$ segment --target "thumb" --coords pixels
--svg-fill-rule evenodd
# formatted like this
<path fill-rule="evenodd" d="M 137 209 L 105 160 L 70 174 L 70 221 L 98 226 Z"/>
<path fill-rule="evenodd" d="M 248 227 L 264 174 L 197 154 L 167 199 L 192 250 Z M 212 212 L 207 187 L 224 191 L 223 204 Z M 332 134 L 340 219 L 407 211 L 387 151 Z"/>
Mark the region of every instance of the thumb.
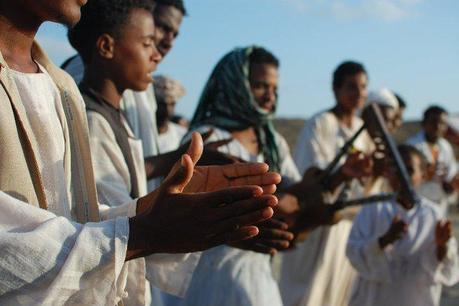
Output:
<path fill-rule="evenodd" d="M 193 164 L 196 165 L 196 164 L 201 157 L 203 152 L 203 140 L 200 134 L 196 132 L 193 132 L 191 142 L 188 148 L 186 154 L 190 157 Z"/>
<path fill-rule="evenodd" d="M 168 176 L 164 181 L 161 187 L 166 191 L 173 194 L 182 193 L 184 189 L 190 181 L 193 175 L 194 165 L 192 160 L 188 154 L 184 154 L 181 158 L 180 162 L 177 162 L 172 169 Z"/>

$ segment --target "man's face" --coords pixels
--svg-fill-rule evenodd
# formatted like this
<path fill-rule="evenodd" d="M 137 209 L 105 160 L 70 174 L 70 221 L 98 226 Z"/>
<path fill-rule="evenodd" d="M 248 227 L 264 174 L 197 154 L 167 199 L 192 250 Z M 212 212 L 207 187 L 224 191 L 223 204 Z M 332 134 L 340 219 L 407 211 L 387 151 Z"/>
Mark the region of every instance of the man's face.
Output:
<path fill-rule="evenodd" d="M 275 104 L 277 99 L 278 75 L 278 68 L 271 64 L 252 64 L 250 67 L 249 83 L 250 81 L 251 91 L 255 100 L 261 108 L 268 112 L 274 111 Z"/>
<path fill-rule="evenodd" d="M 165 101 L 163 100 L 157 100 L 158 104 L 157 115 L 158 121 L 169 119 L 174 115 L 175 111 L 176 102 L 171 99 L 166 99 Z"/>
<path fill-rule="evenodd" d="M 367 98 L 367 85 L 368 79 L 365 73 L 361 72 L 354 75 L 347 75 L 339 88 L 334 88 L 334 91 L 337 102 L 344 110 L 349 111 L 355 111 L 363 106 Z"/>
<path fill-rule="evenodd" d="M 444 137 L 448 127 L 447 118 L 448 120 L 447 114 L 443 113 L 439 114 L 435 114 L 428 116 L 424 122 L 423 121 L 423 126 L 427 140 L 431 142 L 435 142 L 440 138 Z"/>
<path fill-rule="evenodd" d="M 396 129 L 395 127 L 398 110 L 397 110 L 392 107 L 385 106 L 381 106 L 380 109 L 387 128 L 390 133 L 394 133 Z"/>
<path fill-rule="evenodd" d="M 401 106 L 396 113 L 394 120 L 394 130 L 396 130 L 400 128 L 402 126 L 403 122 L 403 116 L 405 108 L 401 108 Z"/>
<path fill-rule="evenodd" d="M 22 8 L 28 11 L 37 17 L 38 22 L 50 21 L 64 24 L 68 26 L 73 26 L 79 21 L 81 14 L 80 10 L 82 6 L 86 4 L 87 0 L 19 0 Z"/>
<path fill-rule="evenodd" d="M 114 40 L 113 57 L 110 63 L 110 67 L 113 67 L 113 74 L 118 84 L 126 89 L 132 89 L 138 91 L 144 91 L 152 81 L 151 75 L 160 61 L 161 57 L 154 44 L 154 33 L 155 29 L 152 15 L 149 11 L 142 9 L 133 9 L 130 14 L 128 20 L 122 27 Z"/>
<path fill-rule="evenodd" d="M 412 155 L 408 156 L 402 156 L 403 161 L 405 165 L 411 181 L 412 186 L 415 188 L 420 186 L 424 182 L 425 173 L 422 165 L 422 161 L 420 157 L 416 155 Z M 401 191 L 401 184 L 399 176 L 396 170 L 394 165 L 387 159 L 387 167 L 386 165 L 387 172 L 386 174 L 390 184 L 394 191 Z"/>
<path fill-rule="evenodd" d="M 156 30 L 155 33 L 155 40 L 156 46 L 162 57 L 164 58 L 171 49 L 175 40 L 179 33 L 179 29 L 182 22 L 183 16 L 180 10 L 170 5 L 158 5 L 155 9 L 154 14 Z"/>

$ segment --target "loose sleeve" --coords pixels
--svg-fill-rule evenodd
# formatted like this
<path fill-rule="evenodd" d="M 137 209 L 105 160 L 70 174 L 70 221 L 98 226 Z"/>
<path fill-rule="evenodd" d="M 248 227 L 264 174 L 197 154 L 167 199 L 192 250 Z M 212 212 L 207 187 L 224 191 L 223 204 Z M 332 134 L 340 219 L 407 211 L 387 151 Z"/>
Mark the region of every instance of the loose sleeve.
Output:
<path fill-rule="evenodd" d="M 129 229 L 127 218 L 118 218 L 113 220 L 97 223 L 78 224 L 18 200 L 0 191 L 0 273 L 1 277 L 0 286 L 0 305 L 92 305 L 96 304 L 107 305 L 113 305 L 118 302 L 117 291 L 119 277 L 124 264 L 126 254 Z"/>
<path fill-rule="evenodd" d="M 422 255 L 424 255 L 421 260 L 421 265 L 425 272 L 429 274 L 431 279 L 432 283 L 440 283 L 447 286 L 453 286 L 459 282 L 459 263 L 457 245 L 457 240 L 453 237 L 451 237 L 447 244 L 447 252 L 445 257 L 442 261 L 438 261 L 435 244 L 433 240 L 431 241 L 429 249 Z"/>
<path fill-rule="evenodd" d="M 299 136 L 297 145 L 294 152 L 294 159 L 299 172 L 302 173 L 309 168 L 313 166 L 316 166 L 323 169 L 327 166 L 328 162 L 323 146 L 323 144 L 327 144 L 329 140 L 323 137 L 324 132 L 321 126 L 321 118 L 313 118 L 306 122 Z"/>
<path fill-rule="evenodd" d="M 361 210 L 354 222 L 348 241 L 346 249 L 346 255 L 354 268 L 356 269 L 361 277 L 368 280 L 377 281 L 390 281 L 391 277 L 390 266 L 389 260 L 385 251 L 381 250 L 378 242 L 379 234 L 372 227 L 372 222 L 377 221 L 377 214 L 373 207 L 369 207 Z"/>
<path fill-rule="evenodd" d="M 118 145 L 114 134 L 108 123 L 100 114 L 92 112 L 88 112 L 88 120 L 90 135 L 90 144 L 99 202 L 108 204 L 99 206 L 101 217 L 104 220 L 115 218 L 118 216 L 127 216 L 132 217 L 136 214 L 137 201 L 131 198 L 129 189 L 131 184 L 129 170 L 124 159 L 124 157 Z"/>

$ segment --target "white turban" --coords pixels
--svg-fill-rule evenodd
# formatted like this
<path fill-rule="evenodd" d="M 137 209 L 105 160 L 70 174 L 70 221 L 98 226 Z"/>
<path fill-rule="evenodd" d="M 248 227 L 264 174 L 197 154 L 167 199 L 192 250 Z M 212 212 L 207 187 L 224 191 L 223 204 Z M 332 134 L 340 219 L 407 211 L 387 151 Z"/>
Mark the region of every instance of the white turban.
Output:
<path fill-rule="evenodd" d="M 399 109 L 399 104 L 397 99 L 395 95 L 390 90 L 386 88 L 385 88 L 380 89 L 375 91 L 371 91 L 368 95 L 367 102 L 367 104 L 374 103 L 379 104 L 377 105 L 387 106 L 391 107 L 397 110 Z"/>
<path fill-rule="evenodd" d="M 156 96 L 164 101 L 171 101 L 175 102 L 185 95 L 186 91 L 182 84 L 178 81 L 166 76 L 160 75 L 153 77 L 153 81 L 155 93 Z"/>

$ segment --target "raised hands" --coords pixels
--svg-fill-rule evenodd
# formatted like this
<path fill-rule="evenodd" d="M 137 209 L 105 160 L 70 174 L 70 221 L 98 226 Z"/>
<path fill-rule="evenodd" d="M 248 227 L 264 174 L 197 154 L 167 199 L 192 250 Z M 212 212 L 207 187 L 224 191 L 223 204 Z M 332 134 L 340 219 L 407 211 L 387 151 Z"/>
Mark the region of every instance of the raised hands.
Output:
<path fill-rule="evenodd" d="M 216 191 L 225 188 L 237 186 L 257 185 L 262 187 L 265 194 L 273 194 L 276 190 L 276 184 L 280 183 L 281 179 L 280 175 L 272 172 L 268 172 L 269 167 L 264 163 L 234 163 L 223 166 L 195 166 L 193 176 L 186 186 L 183 186 L 185 192 L 203 192 Z M 202 156 L 203 152 L 203 141 L 198 133 L 193 133 L 192 138 L 192 145 L 189 146 L 187 153 L 191 158 L 192 162 L 196 165 Z M 180 167 L 177 163 L 175 167 Z"/>
<path fill-rule="evenodd" d="M 408 229 L 408 224 L 403 221 L 399 215 L 398 215 L 393 218 L 391 225 L 389 229 L 383 236 L 379 238 L 379 245 L 381 249 L 383 249 L 390 244 L 391 244 L 400 239 L 407 233 Z"/>
<path fill-rule="evenodd" d="M 442 220 L 437 222 L 435 230 L 435 238 L 437 258 L 440 261 L 442 261 L 446 255 L 447 251 L 447 243 L 451 237 L 452 233 L 452 228 L 451 221 L 449 220 Z"/>
<path fill-rule="evenodd" d="M 187 193 L 183 192 L 193 177 L 194 165 L 197 160 L 193 160 L 190 155 L 185 154 L 159 188 L 138 201 L 138 215 L 130 219 L 130 229 L 128 245 L 127 260 L 155 253 L 182 253 L 202 250 L 222 244 L 229 243 L 254 237 L 259 233 L 258 228 L 252 225 L 268 219 L 273 215 L 273 208 L 277 203 L 277 198 L 271 195 L 263 195 L 263 188 L 256 186 L 233 187 L 211 192 Z M 202 140 L 199 135 L 195 133 L 190 150 L 190 154 L 199 153 L 202 149 Z"/>
<path fill-rule="evenodd" d="M 355 178 L 359 179 L 368 176 L 372 174 L 372 157 L 368 156 L 361 152 L 357 151 L 350 154 L 341 168 L 341 172 L 346 179 L 350 179 Z"/>
<path fill-rule="evenodd" d="M 294 239 L 294 234 L 288 231 L 288 225 L 281 221 L 272 218 L 261 223 L 257 224 L 257 226 L 259 229 L 259 233 L 256 237 L 249 239 L 228 244 L 231 246 L 246 250 L 273 255 L 279 251 L 286 249 L 290 246 L 290 242 Z"/>

